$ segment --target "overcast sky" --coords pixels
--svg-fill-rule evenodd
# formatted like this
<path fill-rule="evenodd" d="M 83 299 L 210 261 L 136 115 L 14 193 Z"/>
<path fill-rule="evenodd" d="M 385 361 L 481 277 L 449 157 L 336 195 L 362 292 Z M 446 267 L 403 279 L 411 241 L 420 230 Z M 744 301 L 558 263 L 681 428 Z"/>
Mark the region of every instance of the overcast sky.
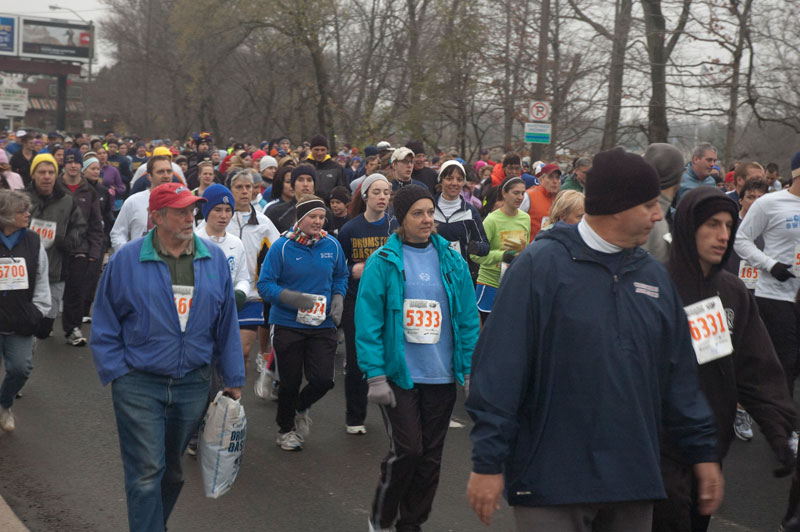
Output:
<path fill-rule="evenodd" d="M 25 0 L 16 2 L 3 2 L 4 6 L 0 7 L 0 14 L 15 15 L 23 15 L 38 18 L 50 18 L 80 21 L 79 17 L 67 10 L 49 10 L 50 5 L 70 8 L 87 21 L 92 20 L 97 24 L 103 18 L 106 7 L 98 0 Z M 95 51 L 96 63 L 102 66 L 108 65 L 110 58 L 108 50 L 101 42 L 97 42 Z"/>

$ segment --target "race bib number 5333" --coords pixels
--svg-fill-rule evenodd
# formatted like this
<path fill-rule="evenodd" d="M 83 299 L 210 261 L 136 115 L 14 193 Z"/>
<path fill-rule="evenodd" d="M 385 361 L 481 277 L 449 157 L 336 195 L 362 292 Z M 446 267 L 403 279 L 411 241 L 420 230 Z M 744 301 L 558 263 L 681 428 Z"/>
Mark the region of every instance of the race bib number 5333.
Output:
<path fill-rule="evenodd" d="M 441 307 L 438 301 L 433 300 L 413 299 L 406 299 L 404 302 L 403 312 L 404 320 L 404 334 L 406 341 L 411 343 L 426 344 L 437 344 L 441 333 L 442 319 Z"/>
<path fill-rule="evenodd" d="M 685 307 L 689 322 L 693 345 L 698 363 L 703 364 L 730 355 L 733 351 L 732 341 L 725 311 L 719 296 L 715 296 Z"/>

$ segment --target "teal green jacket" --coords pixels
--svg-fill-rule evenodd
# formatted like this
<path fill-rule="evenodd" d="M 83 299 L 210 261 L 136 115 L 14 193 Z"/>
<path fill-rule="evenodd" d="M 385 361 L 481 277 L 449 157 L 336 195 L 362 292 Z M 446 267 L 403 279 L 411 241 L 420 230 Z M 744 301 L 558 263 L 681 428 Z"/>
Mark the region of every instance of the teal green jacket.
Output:
<path fill-rule="evenodd" d="M 405 277 L 401 240 L 397 234 L 393 234 L 384 246 L 375 251 L 366 262 L 359 286 L 355 310 L 356 322 L 356 347 L 359 366 L 367 379 L 383 375 L 403 389 L 410 389 L 414 386 L 406 363 L 404 351 L 403 310 L 405 287 Z M 430 239 L 438 252 L 443 282 L 448 298 L 450 309 L 453 343 L 453 366 L 457 381 L 463 385 L 465 375 L 470 375 L 472 355 L 479 333 L 479 318 L 474 289 L 467 264 L 461 255 L 449 247 L 449 241 L 434 233 Z"/>

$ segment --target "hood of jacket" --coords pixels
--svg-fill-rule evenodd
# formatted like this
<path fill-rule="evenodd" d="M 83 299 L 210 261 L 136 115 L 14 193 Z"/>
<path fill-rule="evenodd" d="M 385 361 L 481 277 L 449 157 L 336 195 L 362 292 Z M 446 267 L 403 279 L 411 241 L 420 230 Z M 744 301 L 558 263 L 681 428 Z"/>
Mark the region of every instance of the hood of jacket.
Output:
<path fill-rule="evenodd" d="M 677 207 L 674 217 L 670 257 L 666 265 L 668 271 L 676 286 L 684 305 L 688 305 L 715 295 L 714 280 L 727 261 L 733 250 L 734 238 L 739 221 L 738 210 L 734 202 L 718 189 L 702 186 L 691 190 L 683 195 Z M 733 220 L 730 236 L 725 253 L 720 264 L 713 265 L 708 276 L 704 276 L 697 249 L 696 236 L 698 215 L 702 209 L 707 208 L 709 201 L 717 204 L 715 213 L 723 211 L 731 213 Z"/>

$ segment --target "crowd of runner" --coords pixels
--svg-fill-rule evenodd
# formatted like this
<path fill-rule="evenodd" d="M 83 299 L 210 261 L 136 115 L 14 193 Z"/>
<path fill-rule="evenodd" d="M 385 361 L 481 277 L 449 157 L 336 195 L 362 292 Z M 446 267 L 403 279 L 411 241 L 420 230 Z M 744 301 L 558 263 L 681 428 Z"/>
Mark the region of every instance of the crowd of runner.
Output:
<path fill-rule="evenodd" d="M 238 400 L 248 371 L 256 370 L 255 396 L 276 402 L 277 445 L 286 452 L 313 446 L 311 408 L 334 386 L 335 354 L 343 341 L 345 356 L 344 435 L 365 435 L 368 402 L 378 404 L 391 444 L 383 461 L 368 524 L 370 531 L 418 531 L 433 509 L 445 439 L 460 385 L 472 420 L 473 468 L 466 494 L 478 517 L 487 525 L 504 490 L 519 530 L 705 531 L 723 495 L 721 465 L 733 439 L 751 440 L 755 420 L 775 453 L 775 476 L 794 475 L 783 530 L 800 532 L 800 487 L 796 458 L 800 425 L 792 395 L 800 367 L 800 152 L 792 159 L 791 176 L 781 177 L 777 164 L 741 160 L 724 172 L 713 144 L 699 143 L 689 158 L 670 144 L 650 144 L 642 156 L 617 149 L 575 157 L 569 164 L 506 153 L 493 162 L 485 149 L 478 161 L 465 161 L 460 154 L 428 150 L 422 142 L 335 147 L 321 134 L 297 145 L 285 136 L 260 143 L 218 142 L 205 132 L 183 142 L 50 133 L 46 138 L 20 131 L 0 140 L 0 349 L 6 372 L 0 388 L 0 428 L 10 434 L 16 427 L 11 408 L 31 373 L 36 342 L 62 334 L 68 346 L 90 346 L 102 384 L 111 384 L 120 441 L 131 530 L 162 531 L 183 485 L 181 456 L 196 453 L 197 428 L 207 405 L 219 389 Z M 52 331 L 60 313 L 62 332 Z"/>

